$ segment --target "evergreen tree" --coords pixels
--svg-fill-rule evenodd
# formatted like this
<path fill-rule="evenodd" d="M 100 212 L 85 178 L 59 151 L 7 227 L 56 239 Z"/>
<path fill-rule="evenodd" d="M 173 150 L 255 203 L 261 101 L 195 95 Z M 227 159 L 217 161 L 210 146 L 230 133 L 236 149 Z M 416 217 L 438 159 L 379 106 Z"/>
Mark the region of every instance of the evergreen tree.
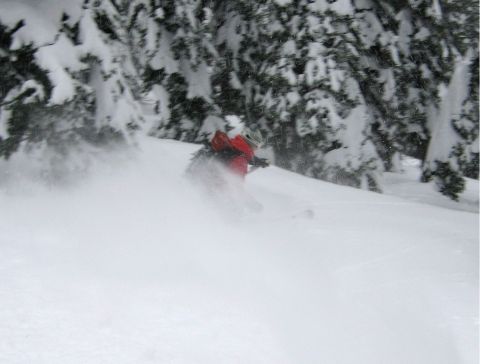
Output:
<path fill-rule="evenodd" d="M 421 85 L 428 84 L 420 93 L 418 105 L 423 106 L 428 132 L 428 145 L 425 149 L 423 181 L 427 181 L 434 177 L 441 192 L 455 200 L 464 187 L 463 173 L 469 169 L 478 169 L 478 165 L 472 168 L 471 163 L 475 164 L 475 155 L 478 151 L 478 94 L 475 89 L 478 84 L 478 26 L 478 1 L 466 1 L 461 3 L 449 0 L 429 2 L 421 1 L 411 5 L 409 10 L 414 15 L 416 32 L 411 45 L 411 53 L 417 67 L 422 73 L 424 81 Z"/>
<path fill-rule="evenodd" d="M 11 49 L 14 34 L 25 25 L 21 19 L 12 30 L 0 23 L 0 82 L 2 86 L 0 90 L 0 157 L 8 157 L 17 150 L 23 141 L 35 138 L 35 134 L 30 132 L 28 122 L 23 116 L 28 108 L 40 105 L 45 105 L 45 101 L 51 93 L 51 84 L 45 72 L 33 62 L 35 50 L 31 45 L 26 45 L 16 49 Z"/>
<path fill-rule="evenodd" d="M 465 106 L 468 101 L 469 81 L 470 77 L 469 70 L 472 56 L 470 51 L 465 58 L 461 57 L 457 62 L 454 73 L 448 87 L 443 90 L 441 104 L 438 112 L 434 115 L 436 119 L 424 167 L 424 179 L 429 180 L 433 177 L 442 193 L 453 199 L 458 199 L 458 194 L 463 191 L 465 183 L 462 176 L 469 154 L 467 149 L 473 142 L 478 143 L 478 125 L 472 124 L 465 112 Z"/>
<path fill-rule="evenodd" d="M 218 56 L 212 42 L 212 30 L 210 25 L 212 17 L 212 5 L 198 0 L 182 0 L 180 1 L 164 1 L 140 2 L 136 5 L 131 25 L 141 45 L 139 50 L 143 57 L 139 62 L 143 74 L 144 90 L 155 104 L 154 111 L 157 116 L 152 134 L 162 137 L 173 138 L 188 141 L 203 141 L 214 128 L 223 126 L 222 121 L 215 117 L 221 114 L 213 102 L 211 80 L 215 60 Z M 215 126 L 209 125 L 213 122 Z"/>
<path fill-rule="evenodd" d="M 85 1 L 79 17 L 73 18 L 65 12 L 58 20 L 58 29 L 52 36 L 52 41 L 45 44 L 30 43 L 18 48 L 12 48 L 16 29 L 9 30 L 2 25 L 2 67 L 9 71 L 5 75 L 6 92 L 2 97 L 2 124 L 6 126 L 7 133 L 0 142 L 1 153 L 7 157 L 22 145 L 30 148 L 35 146 L 54 151 L 56 168 L 68 168 L 66 159 L 61 159 L 74 147 L 82 148 L 83 145 L 99 146 L 128 138 L 132 131 L 138 128 L 142 120 L 139 109 L 135 102 L 128 79 L 128 73 L 132 68 L 128 66 L 128 59 L 122 47 L 122 40 L 117 33 L 121 26 L 115 28 L 114 22 L 121 18 L 115 6 L 106 2 L 95 2 Z M 27 32 L 40 30 L 29 28 Z M 25 24 L 24 19 L 18 24 Z"/>

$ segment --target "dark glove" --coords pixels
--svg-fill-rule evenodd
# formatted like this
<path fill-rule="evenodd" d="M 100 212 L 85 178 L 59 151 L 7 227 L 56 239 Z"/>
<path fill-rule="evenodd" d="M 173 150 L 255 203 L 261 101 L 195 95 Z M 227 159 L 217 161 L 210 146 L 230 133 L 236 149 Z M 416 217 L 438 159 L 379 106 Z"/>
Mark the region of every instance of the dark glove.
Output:
<path fill-rule="evenodd" d="M 251 162 L 250 164 L 253 166 L 261 167 L 264 168 L 269 166 L 270 164 L 268 160 L 269 159 L 263 158 L 254 157 Z"/>

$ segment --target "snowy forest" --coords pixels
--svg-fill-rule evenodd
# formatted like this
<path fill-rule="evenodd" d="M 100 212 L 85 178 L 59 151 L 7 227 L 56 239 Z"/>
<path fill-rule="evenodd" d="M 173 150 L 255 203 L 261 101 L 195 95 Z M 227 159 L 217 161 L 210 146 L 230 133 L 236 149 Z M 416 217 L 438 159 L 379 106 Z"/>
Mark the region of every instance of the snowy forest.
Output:
<path fill-rule="evenodd" d="M 479 324 L 479 0 L 0 0 L 0 363 L 17 364 L 225 364 L 479 364 Z"/>
<path fill-rule="evenodd" d="M 454 200 L 463 191 L 466 177 L 478 179 L 479 150 L 478 145 L 479 111 L 478 0 L 472 0 L 154 0 L 43 0 L 28 8 L 25 1 L 0 0 L 0 157 L 7 159 L 22 150 L 41 156 L 48 177 L 54 179 L 67 170 L 82 169 L 84 161 L 74 165 L 70 155 L 89 155 L 120 144 L 135 145 L 138 134 L 198 143 L 208 140 L 216 129 L 231 130 L 230 119 L 235 118 L 251 128 L 259 128 L 268 139 L 267 147 L 275 165 L 308 176 L 332 182 L 382 192 L 382 172 L 399 171 L 402 155 L 422 160 L 422 182 L 434 180 L 439 191 Z"/>

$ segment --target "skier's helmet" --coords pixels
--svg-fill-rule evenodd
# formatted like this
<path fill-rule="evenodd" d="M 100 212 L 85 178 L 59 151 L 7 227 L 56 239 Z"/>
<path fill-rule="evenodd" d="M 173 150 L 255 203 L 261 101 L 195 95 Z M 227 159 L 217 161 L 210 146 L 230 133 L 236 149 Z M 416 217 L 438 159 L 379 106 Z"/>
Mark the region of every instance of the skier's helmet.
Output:
<path fill-rule="evenodd" d="M 245 127 L 241 134 L 243 137 L 249 144 L 255 148 L 258 148 L 263 145 L 264 141 L 264 139 L 260 130 L 253 130 L 247 127 Z"/>

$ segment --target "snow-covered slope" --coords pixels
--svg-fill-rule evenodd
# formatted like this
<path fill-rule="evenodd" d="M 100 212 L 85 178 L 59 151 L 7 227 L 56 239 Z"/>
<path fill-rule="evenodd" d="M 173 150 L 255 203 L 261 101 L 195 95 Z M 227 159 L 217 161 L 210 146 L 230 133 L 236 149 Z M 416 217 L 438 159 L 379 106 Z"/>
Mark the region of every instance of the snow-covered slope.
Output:
<path fill-rule="evenodd" d="M 479 184 L 477 180 L 465 178 L 465 189 L 459 197 L 459 201 L 456 202 L 445 196 L 440 195 L 434 185 L 434 182 L 426 183 L 419 183 L 421 176 L 421 161 L 414 158 L 404 157 L 402 164 L 402 172 L 398 173 L 388 172 L 384 173 L 384 193 L 400 197 L 417 202 L 430 204 L 457 210 L 473 212 L 479 213 Z"/>
<path fill-rule="evenodd" d="M 48 189 L 19 181 L 18 160 L 0 167 L 12 176 L 11 184 L 0 185 L 0 363 L 46 363 L 176 363 L 352 363 L 427 364 L 478 363 L 478 214 L 363 191 L 312 180 L 274 167 L 249 174 L 245 191 L 264 206 L 263 212 L 237 211 L 244 201 L 236 198 L 236 209 L 213 204 L 182 176 L 190 153 L 198 147 L 177 142 L 148 139 L 141 143 L 141 151 L 127 161 L 100 162 L 94 175 L 76 186 Z"/>

